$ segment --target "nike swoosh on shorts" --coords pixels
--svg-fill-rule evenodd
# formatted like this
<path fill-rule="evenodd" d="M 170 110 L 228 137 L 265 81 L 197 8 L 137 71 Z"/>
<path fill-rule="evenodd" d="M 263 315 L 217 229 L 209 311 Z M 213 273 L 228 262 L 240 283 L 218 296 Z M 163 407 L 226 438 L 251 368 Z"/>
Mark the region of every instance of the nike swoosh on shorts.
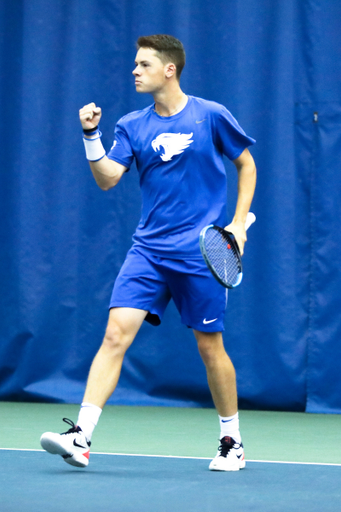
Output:
<path fill-rule="evenodd" d="M 204 324 L 209 324 L 216 321 L 218 319 L 216 318 L 212 320 L 206 320 L 206 317 L 203 321 Z"/>

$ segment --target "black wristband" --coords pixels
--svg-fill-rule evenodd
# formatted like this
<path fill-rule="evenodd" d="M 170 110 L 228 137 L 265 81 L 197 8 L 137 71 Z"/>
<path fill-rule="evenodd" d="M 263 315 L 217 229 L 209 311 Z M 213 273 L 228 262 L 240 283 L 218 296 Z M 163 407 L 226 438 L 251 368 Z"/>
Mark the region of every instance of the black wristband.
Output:
<path fill-rule="evenodd" d="M 98 131 L 98 126 L 96 126 L 96 127 L 88 129 L 83 129 L 84 134 L 89 135 L 93 134 L 91 133 L 96 133 L 97 129 Z"/>

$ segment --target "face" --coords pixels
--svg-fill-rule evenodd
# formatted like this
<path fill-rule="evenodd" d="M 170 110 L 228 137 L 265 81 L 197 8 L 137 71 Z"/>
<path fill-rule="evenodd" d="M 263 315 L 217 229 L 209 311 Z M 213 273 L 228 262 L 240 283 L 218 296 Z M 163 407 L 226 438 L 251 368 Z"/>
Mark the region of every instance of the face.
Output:
<path fill-rule="evenodd" d="M 137 53 L 135 61 L 136 66 L 133 72 L 135 79 L 136 92 L 153 93 L 161 90 L 165 85 L 167 81 L 167 78 L 173 74 L 173 67 L 176 67 L 172 64 L 163 64 L 157 55 L 154 49 L 140 48 Z"/>

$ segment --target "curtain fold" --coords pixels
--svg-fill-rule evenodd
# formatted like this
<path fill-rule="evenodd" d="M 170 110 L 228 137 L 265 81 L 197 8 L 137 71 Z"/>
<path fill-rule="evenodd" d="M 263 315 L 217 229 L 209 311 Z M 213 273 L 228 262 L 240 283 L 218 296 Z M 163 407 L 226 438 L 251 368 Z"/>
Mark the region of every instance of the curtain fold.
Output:
<path fill-rule="evenodd" d="M 337 266 L 341 248 L 339 231 L 340 205 L 340 148 L 341 4 L 334 0 L 325 5 L 321 0 L 290 0 L 286 2 L 240 0 L 207 2 L 138 0 L 119 2 L 115 0 L 2 0 L 0 7 L 0 100 L 1 104 L 0 239 L 0 400 L 80 402 L 90 364 L 104 333 L 112 285 L 129 248 L 141 209 L 137 172 L 134 166 L 115 189 L 105 193 L 96 186 L 85 159 L 78 109 L 92 100 L 104 109 L 101 127 L 105 149 L 111 148 L 115 124 L 122 115 L 151 104 L 152 98 L 135 93 L 132 74 L 137 37 L 154 33 L 170 33 L 183 41 L 188 59 L 181 82 L 184 92 L 224 104 L 257 142 L 252 150 L 259 172 L 257 190 L 252 208 L 258 220 L 250 229 L 244 259 L 244 284 L 230 293 L 226 322 L 225 345 L 237 369 L 240 406 L 245 408 L 321 412 L 341 412 L 341 379 L 338 368 L 341 327 L 338 313 L 340 280 Z M 182 324 L 175 308 L 171 303 L 160 328 L 144 325 L 126 356 L 119 387 L 108 403 L 212 407 L 205 374 L 192 333 Z M 227 160 L 229 215 L 233 214 L 236 192 L 235 167 Z"/>

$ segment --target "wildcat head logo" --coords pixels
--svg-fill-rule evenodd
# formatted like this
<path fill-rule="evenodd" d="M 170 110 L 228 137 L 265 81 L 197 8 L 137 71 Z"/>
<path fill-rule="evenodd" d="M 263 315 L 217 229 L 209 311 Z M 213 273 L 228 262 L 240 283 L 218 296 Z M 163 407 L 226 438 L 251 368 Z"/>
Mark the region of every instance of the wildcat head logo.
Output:
<path fill-rule="evenodd" d="M 164 133 L 159 135 L 152 141 L 151 145 L 155 152 L 159 151 L 161 146 L 163 147 L 164 153 L 160 155 L 161 159 L 164 161 L 170 161 L 174 155 L 182 154 L 187 147 L 194 141 L 190 139 L 194 133 L 189 134 L 173 133 Z"/>

